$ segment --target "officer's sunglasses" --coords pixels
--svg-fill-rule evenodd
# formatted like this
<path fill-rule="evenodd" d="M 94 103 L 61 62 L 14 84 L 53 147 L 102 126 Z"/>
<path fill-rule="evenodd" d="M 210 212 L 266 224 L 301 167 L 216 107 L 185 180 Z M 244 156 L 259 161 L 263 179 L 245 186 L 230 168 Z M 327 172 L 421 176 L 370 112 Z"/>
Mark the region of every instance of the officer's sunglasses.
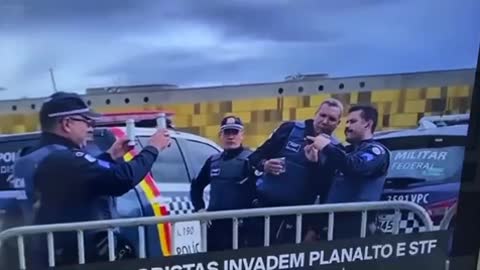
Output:
<path fill-rule="evenodd" d="M 94 125 L 94 121 L 92 120 L 87 119 L 83 118 L 80 118 L 70 117 L 67 119 L 74 121 L 83 122 L 89 127 L 93 127 Z"/>

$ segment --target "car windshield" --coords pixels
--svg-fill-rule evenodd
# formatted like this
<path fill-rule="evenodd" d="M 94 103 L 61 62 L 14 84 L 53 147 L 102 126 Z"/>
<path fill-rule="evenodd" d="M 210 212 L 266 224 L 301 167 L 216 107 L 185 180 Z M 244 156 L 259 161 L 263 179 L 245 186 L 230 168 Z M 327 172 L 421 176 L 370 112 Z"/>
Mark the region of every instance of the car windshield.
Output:
<path fill-rule="evenodd" d="M 427 184 L 433 184 L 449 182 L 459 182 L 461 178 L 463 160 L 464 156 L 464 148 L 461 141 L 461 137 L 446 137 L 425 136 L 421 137 L 412 137 L 406 142 L 405 138 L 399 138 L 379 139 L 379 141 L 389 148 L 391 152 L 391 159 L 386 186 L 386 188 L 401 185 L 410 185 L 418 183 Z"/>

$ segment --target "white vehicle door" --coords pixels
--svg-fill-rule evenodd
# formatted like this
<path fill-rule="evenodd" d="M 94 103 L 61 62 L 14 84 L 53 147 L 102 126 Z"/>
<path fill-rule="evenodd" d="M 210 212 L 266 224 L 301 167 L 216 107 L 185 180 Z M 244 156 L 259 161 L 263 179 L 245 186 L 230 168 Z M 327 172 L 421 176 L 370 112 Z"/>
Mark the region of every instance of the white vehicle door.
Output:
<path fill-rule="evenodd" d="M 190 201 L 190 185 L 191 175 L 188 169 L 184 155 L 179 146 L 178 138 L 172 136 L 172 141 L 171 146 L 160 152 L 151 172 L 159 191 L 160 195 L 155 198 L 155 201 L 166 208 L 169 215 L 178 215 L 192 213 L 193 207 Z M 201 245 L 201 235 L 199 222 L 183 222 L 175 224 L 170 238 L 173 242 L 173 246 L 172 254 L 189 254 L 198 252 Z M 148 144 L 148 137 L 144 136 L 139 136 L 140 143 L 144 146 Z"/>
<path fill-rule="evenodd" d="M 192 176 L 191 181 L 198 175 L 206 160 L 211 156 L 221 151 L 216 146 L 209 143 L 191 139 L 178 138 L 178 141 L 188 166 L 190 174 Z M 182 236 L 181 240 L 175 238 L 176 246 L 181 248 L 181 253 L 176 253 L 179 254 L 194 253 L 200 251 L 201 244 L 200 246 L 194 248 L 192 247 L 188 248 L 192 240 L 188 241 L 186 235 L 187 235 L 194 239 L 195 244 L 200 243 L 201 241 L 201 227 L 200 222 L 196 221 L 190 222 L 182 222 L 181 226 L 176 226 L 175 230 L 176 236 Z M 209 193 L 210 186 L 207 186 L 204 191 L 204 197 L 205 207 L 208 207 Z M 192 205 L 189 197 L 188 199 L 193 211 L 193 205 Z M 188 192 L 190 192 L 190 185 L 188 188 Z"/>
<path fill-rule="evenodd" d="M 179 139 L 179 143 L 185 156 L 191 175 L 193 175 L 192 179 L 194 179 L 199 173 L 208 158 L 213 155 L 218 153 L 222 150 L 219 146 L 205 142 L 200 141 L 191 139 Z M 205 206 L 208 207 L 210 186 L 207 186 L 204 191 L 204 196 Z"/>

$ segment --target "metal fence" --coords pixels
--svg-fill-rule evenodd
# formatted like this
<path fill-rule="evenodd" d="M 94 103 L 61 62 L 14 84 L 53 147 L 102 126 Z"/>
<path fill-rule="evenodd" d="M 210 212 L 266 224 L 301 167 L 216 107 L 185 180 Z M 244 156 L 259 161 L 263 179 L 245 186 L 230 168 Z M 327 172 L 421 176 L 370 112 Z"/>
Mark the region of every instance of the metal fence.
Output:
<path fill-rule="evenodd" d="M 413 212 L 422 222 L 426 231 L 433 231 L 433 224 L 428 214 L 422 207 L 410 202 L 399 202 L 388 201 L 386 202 L 370 202 L 334 204 L 266 208 L 246 209 L 242 210 L 209 212 L 161 217 L 147 217 L 83 222 L 19 227 L 6 230 L 0 233 L 0 246 L 8 239 L 16 238 L 17 242 L 20 269 L 26 269 L 25 246 L 25 237 L 29 235 L 46 234 L 49 266 L 55 266 L 54 232 L 77 232 L 78 264 L 85 264 L 84 231 L 103 229 L 108 231 L 108 247 L 109 261 L 115 261 L 114 230 L 119 227 L 138 227 L 138 257 L 146 258 L 145 226 L 169 223 L 174 229 L 175 223 L 189 221 L 201 221 L 202 252 L 207 250 L 207 225 L 211 220 L 232 219 L 232 235 L 233 249 L 238 249 L 238 230 L 239 220 L 243 218 L 264 217 L 264 246 L 270 246 L 270 217 L 275 216 L 283 216 L 296 215 L 295 241 L 299 244 L 302 240 L 302 216 L 309 214 L 328 214 L 328 241 L 333 240 L 335 214 L 342 212 L 361 212 L 361 226 L 358 230 L 360 238 L 365 238 L 367 234 L 367 213 L 374 211 L 394 210 L 394 223 L 393 234 L 398 234 L 401 211 Z M 175 242 L 173 233 L 171 243 Z"/>
<path fill-rule="evenodd" d="M 457 211 L 457 204 L 456 204 L 448 210 L 445 215 L 441 221 L 439 226 L 440 230 L 448 230 L 451 225 L 452 227 L 452 223 Z"/>

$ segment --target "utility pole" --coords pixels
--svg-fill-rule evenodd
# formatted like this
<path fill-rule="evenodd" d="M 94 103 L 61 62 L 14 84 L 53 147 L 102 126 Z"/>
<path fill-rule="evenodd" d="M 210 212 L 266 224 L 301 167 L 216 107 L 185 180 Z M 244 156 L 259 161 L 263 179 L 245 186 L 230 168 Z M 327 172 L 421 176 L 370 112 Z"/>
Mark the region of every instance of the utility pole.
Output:
<path fill-rule="evenodd" d="M 52 68 L 49 69 L 52 85 L 54 93 L 55 92 L 57 92 L 57 89 L 54 75 L 53 70 Z"/>

